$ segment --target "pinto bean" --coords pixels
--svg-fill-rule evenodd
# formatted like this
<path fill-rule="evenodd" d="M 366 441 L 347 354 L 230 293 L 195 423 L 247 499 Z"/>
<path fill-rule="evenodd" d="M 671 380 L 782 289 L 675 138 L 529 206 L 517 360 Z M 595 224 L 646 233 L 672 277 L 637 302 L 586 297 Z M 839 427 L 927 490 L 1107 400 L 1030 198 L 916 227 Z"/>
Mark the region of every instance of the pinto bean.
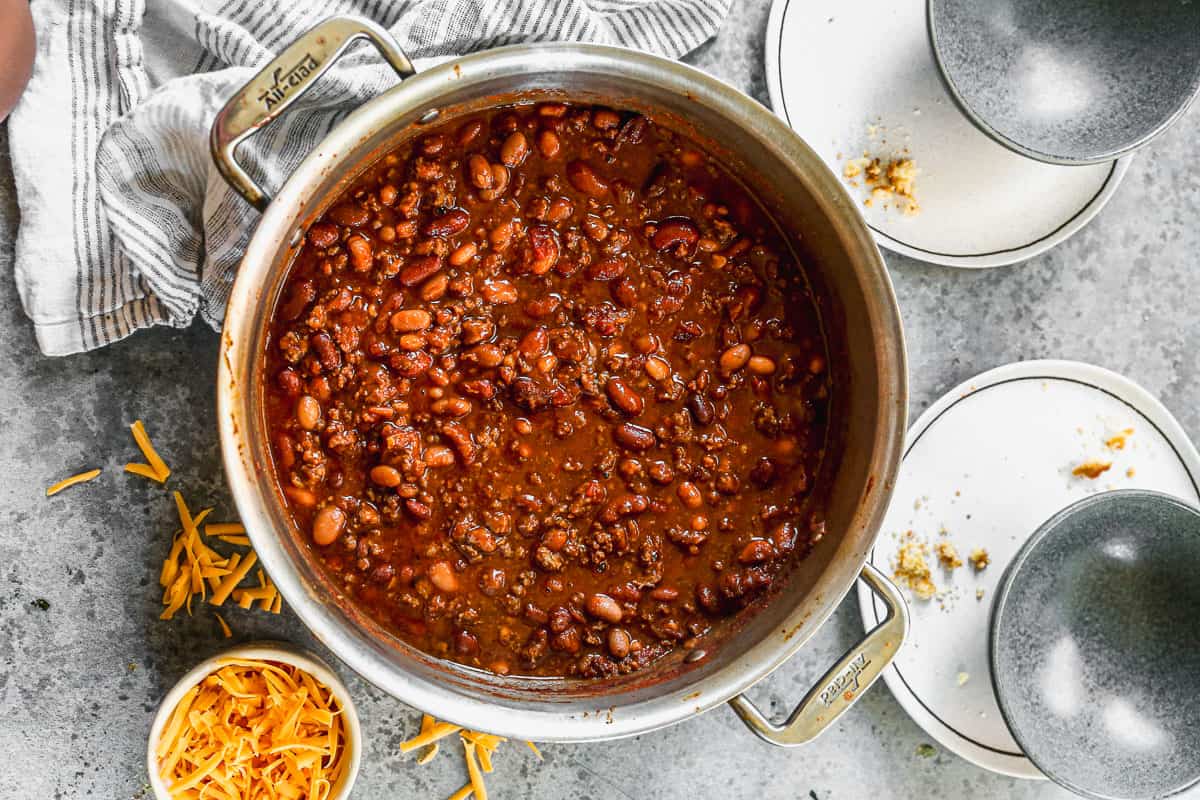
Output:
<path fill-rule="evenodd" d="M 619 603 L 609 595 L 602 593 L 595 593 L 588 597 L 586 604 L 586 610 L 592 616 L 610 623 L 619 623 L 624 615 Z"/>
<path fill-rule="evenodd" d="M 539 133 L 537 142 L 539 152 L 543 158 L 552 159 L 558 155 L 561 147 L 561 142 L 557 134 L 550 130 L 544 130 Z"/>
<path fill-rule="evenodd" d="M 529 149 L 528 141 L 523 133 L 519 131 L 515 131 L 508 136 L 502 144 L 500 150 L 501 161 L 510 168 L 520 166 L 528 155 Z"/>
<path fill-rule="evenodd" d="M 469 157 L 467 163 L 468 176 L 473 186 L 479 189 L 492 189 L 495 183 L 490 162 L 483 155 L 475 154 Z"/>
<path fill-rule="evenodd" d="M 322 411 L 320 403 L 310 395 L 302 395 L 297 402 L 295 414 L 297 422 L 304 430 L 314 430 L 321 423 Z"/>
<path fill-rule="evenodd" d="M 341 534 L 346 524 L 346 514 L 336 506 L 326 506 L 317 512 L 312 522 L 312 536 L 314 543 L 320 546 L 326 546 L 333 543 Z"/>

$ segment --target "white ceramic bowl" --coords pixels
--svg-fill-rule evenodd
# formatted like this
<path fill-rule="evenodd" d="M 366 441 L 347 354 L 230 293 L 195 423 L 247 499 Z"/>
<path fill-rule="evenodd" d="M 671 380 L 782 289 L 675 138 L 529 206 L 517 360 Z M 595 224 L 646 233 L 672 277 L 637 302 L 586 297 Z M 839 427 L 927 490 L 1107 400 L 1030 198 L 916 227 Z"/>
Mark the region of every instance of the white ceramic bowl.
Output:
<path fill-rule="evenodd" d="M 289 644 L 274 642 L 257 642 L 234 647 L 221 652 L 201 662 L 183 676 L 164 698 L 157 712 L 151 727 L 147 747 L 147 766 L 150 784 L 158 800 L 171 800 L 170 793 L 159 775 L 155 746 L 170 716 L 185 693 L 210 674 L 231 661 L 258 660 L 285 663 L 306 671 L 322 684 L 329 688 L 341 708 L 345 728 L 348 765 L 341 779 L 333 788 L 329 800 L 346 800 L 349 796 L 359 769 L 361 757 L 361 728 L 355 707 L 348 690 L 334 671 L 314 654 Z"/>

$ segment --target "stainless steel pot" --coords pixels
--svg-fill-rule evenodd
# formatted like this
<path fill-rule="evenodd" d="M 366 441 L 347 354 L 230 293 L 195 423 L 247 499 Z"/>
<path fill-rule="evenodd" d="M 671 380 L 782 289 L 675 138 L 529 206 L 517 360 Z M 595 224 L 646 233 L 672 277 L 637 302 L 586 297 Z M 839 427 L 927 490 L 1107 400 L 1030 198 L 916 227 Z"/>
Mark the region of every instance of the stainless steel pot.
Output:
<path fill-rule="evenodd" d="M 236 504 L 259 556 L 288 603 L 320 640 L 364 678 L 417 708 L 471 728 L 537 741 L 600 740 L 637 734 L 681 721 L 727 701 L 760 737 L 778 745 L 807 742 L 845 711 L 893 658 L 908 628 L 905 600 L 884 576 L 864 563 L 882 520 L 896 474 L 906 419 L 906 363 L 899 313 L 882 259 L 851 198 L 817 156 L 781 121 L 747 96 L 693 68 L 642 53 L 595 45 L 543 44 L 507 47 L 461 58 L 418 74 L 385 30 L 363 20 L 343 17 L 326 20 L 284 51 L 232 99 L 213 124 L 212 146 L 216 165 L 235 189 L 264 212 L 245 254 L 226 312 L 218 379 L 218 414 L 225 467 Z M 826 536 L 760 611 L 732 627 L 706 651 L 676 652 L 640 673 L 604 681 L 503 677 L 444 662 L 416 651 L 339 601 L 335 588 L 303 553 L 274 484 L 261 409 L 260 361 L 271 313 L 306 224 L 322 212 L 353 177 L 383 152 L 425 126 L 513 98 L 547 95 L 652 111 L 714 147 L 782 225 L 808 269 L 833 352 L 834 424 L 842 441 L 832 461 Z M 356 40 L 372 41 L 404 82 L 361 106 L 319 143 L 271 200 L 236 161 L 236 145 L 286 110 Z M 889 606 L 889 616 L 828 671 L 782 725 L 771 722 L 742 694 L 801 648 L 860 577 Z"/>

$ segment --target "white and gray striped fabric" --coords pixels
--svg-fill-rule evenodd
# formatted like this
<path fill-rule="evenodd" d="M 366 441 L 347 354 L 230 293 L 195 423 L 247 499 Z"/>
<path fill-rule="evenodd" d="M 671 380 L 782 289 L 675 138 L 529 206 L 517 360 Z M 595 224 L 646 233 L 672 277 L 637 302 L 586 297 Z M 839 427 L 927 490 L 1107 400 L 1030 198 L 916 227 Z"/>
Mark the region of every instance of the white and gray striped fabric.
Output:
<path fill-rule="evenodd" d="M 733 0 L 216 0 L 32 0 L 39 46 L 33 79 L 9 122 L 11 154 L 22 219 L 16 249 L 16 283 L 43 353 L 57 356 L 94 349 L 153 325 L 187 326 L 197 314 L 217 329 L 237 265 L 258 214 L 226 187 L 210 161 L 207 143 L 210 123 L 223 102 L 277 51 L 321 19 L 340 12 L 364 15 L 386 26 L 415 60 L 442 57 L 521 41 L 572 40 L 619 44 L 678 58 L 713 36 Z M 244 162 L 265 186 L 276 187 L 316 141 L 352 108 L 392 84 L 396 78 L 366 49 L 339 64 L 301 105 L 242 148 Z"/>

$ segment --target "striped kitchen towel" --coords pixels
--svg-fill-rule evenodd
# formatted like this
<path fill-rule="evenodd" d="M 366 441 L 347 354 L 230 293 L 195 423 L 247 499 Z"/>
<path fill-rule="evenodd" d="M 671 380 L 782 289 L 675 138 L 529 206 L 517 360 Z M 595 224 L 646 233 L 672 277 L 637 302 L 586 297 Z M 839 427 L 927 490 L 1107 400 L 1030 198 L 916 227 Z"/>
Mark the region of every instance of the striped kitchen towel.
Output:
<path fill-rule="evenodd" d="M 279 50 L 319 20 L 339 12 L 367 16 L 388 28 L 412 58 L 433 58 L 525 41 L 576 40 L 628 46 L 679 58 L 715 34 L 733 0 L 240 0 L 33 0 L 38 46 L 34 75 L 9 124 L 9 142 L 21 216 L 14 268 L 21 301 L 34 323 L 39 348 L 50 356 L 96 349 L 150 325 L 188 326 L 197 314 L 219 329 L 234 272 L 259 215 L 224 184 L 210 161 L 207 136 L 213 118 L 226 99 Z M 264 186 L 276 188 L 319 138 L 351 109 L 394 83 L 395 75 L 366 47 L 333 69 L 303 101 L 298 112 L 291 112 L 241 148 L 242 159 Z"/>

